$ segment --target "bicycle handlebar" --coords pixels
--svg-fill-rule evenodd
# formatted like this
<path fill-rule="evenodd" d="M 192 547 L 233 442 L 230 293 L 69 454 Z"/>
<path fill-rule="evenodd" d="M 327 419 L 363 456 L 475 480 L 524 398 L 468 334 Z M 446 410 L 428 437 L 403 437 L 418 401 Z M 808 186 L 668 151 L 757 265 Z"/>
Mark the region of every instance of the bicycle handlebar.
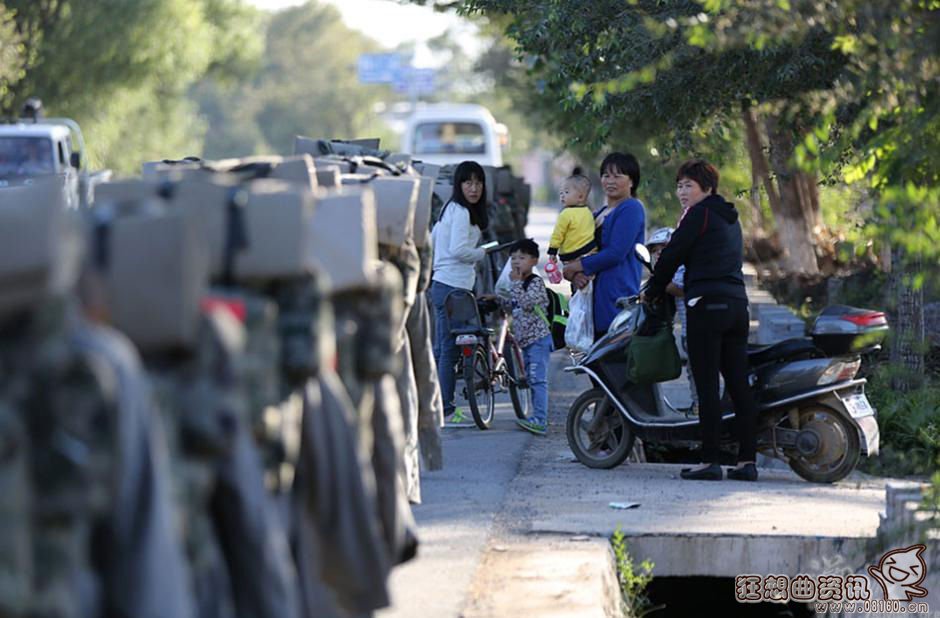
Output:
<path fill-rule="evenodd" d="M 518 241 L 513 241 L 504 243 L 484 249 L 487 254 L 496 253 L 507 249 L 513 246 Z"/>

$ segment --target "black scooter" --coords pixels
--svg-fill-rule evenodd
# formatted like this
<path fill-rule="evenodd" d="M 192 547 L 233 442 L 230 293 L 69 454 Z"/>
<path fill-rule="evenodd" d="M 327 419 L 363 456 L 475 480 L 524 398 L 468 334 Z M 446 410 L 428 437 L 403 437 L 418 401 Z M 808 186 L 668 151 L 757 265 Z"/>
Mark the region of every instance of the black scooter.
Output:
<path fill-rule="evenodd" d="M 864 392 L 865 379 L 856 379 L 863 354 L 878 350 L 889 330 L 884 313 L 845 306 L 830 306 L 820 313 L 807 337 L 790 339 L 768 346 L 749 349 L 750 381 L 758 406 L 758 452 L 787 462 L 798 475 L 811 482 L 830 483 L 844 479 L 855 467 L 861 455 L 876 456 L 879 446 L 879 430 L 875 412 Z M 628 381 L 625 353 L 635 326 L 634 312 L 639 311 L 638 296 L 619 301 L 620 311 L 607 332 L 583 357 L 573 356 L 574 364 L 564 371 L 588 375 L 595 386 L 574 401 L 567 416 L 566 431 L 570 448 L 581 463 L 592 468 L 612 468 L 622 463 L 632 452 L 637 437 L 645 443 L 696 449 L 700 444 L 699 420 L 669 406 L 658 384 L 635 384 Z M 733 452 L 736 447 L 733 406 L 727 395 L 722 401 L 722 451 Z M 651 258 L 645 246 L 637 244 L 637 255 L 649 270 Z"/>

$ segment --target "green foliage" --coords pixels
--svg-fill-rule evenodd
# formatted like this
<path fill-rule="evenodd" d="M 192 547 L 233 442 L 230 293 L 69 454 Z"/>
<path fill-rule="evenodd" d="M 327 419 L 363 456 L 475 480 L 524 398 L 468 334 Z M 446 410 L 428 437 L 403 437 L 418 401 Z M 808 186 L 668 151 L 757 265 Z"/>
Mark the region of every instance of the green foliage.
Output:
<path fill-rule="evenodd" d="M 551 127 L 563 133 L 573 146 L 595 151 L 612 144 L 654 136 L 661 142 L 656 146 L 664 156 L 696 150 L 704 143 L 722 139 L 731 118 L 744 103 L 790 97 L 828 86 L 837 71 L 840 57 L 823 31 L 794 45 L 718 49 L 709 33 L 714 26 L 697 1 L 636 0 L 627 4 L 619 0 L 564 2 L 528 0 L 468 0 L 463 3 L 464 10 L 510 15 L 511 19 L 507 32 L 518 44 L 517 52 L 528 61 L 534 92 L 529 104 Z"/>
<path fill-rule="evenodd" d="M 908 262 L 920 262 L 925 266 L 933 264 L 934 268 L 928 268 L 920 275 L 929 274 L 936 278 L 940 275 L 936 266 L 940 258 L 940 186 L 923 186 L 908 182 L 902 185 L 889 185 L 882 188 L 879 204 L 873 208 L 865 227 L 866 235 L 874 241 L 884 243 L 891 247 L 901 247 Z"/>
<path fill-rule="evenodd" d="M 39 96 L 50 114 L 74 117 L 84 129 L 91 163 L 124 172 L 137 171 L 141 160 L 161 158 L 174 153 L 191 154 L 200 148 L 203 128 L 186 96 L 191 85 L 206 75 L 230 79 L 249 71 L 261 48 L 252 23 L 256 12 L 237 0 L 6 0 L 7 6 L 15 12 L 14 20 L 26 50 L 25 73 L 5 102 L 6 113 L 15 112 L 28 96 Z"/>
<path fill-rule="evenodd" d="M 16 30 L 16 24 L 10 11 L 0 1 L 0 110 L 4 108 L 4 103 L 12 96 L 11 86 L 22 78 L 25 60 L 25 49 L 22 43 L 22 38 Z"/>
<path fill-rule="evenodd" d="M 801 19 L 792 19 L 792 12 L 772 0 L 738 0 L 726 4 L 727 21 L 719 29 L 719 38 L 726 46 L 742 40 L 753 45 L 759 32 L 768 32 L 791 44 L 804 39 L 813 28 L 822 28 L 831 35 L 833 48 L 844 57 L 844 64 L 833 85 L 807 102 L 810 111 L 817 114 L 820 121 L 806 146 L 814 140 L 828 152 L 820 164 L 836 163 L 849 181 L 867 179 L 875 188 L 908 183 L 935 185 L 940 177 L 930 162 L 940 136 L 937 117 L 940 25 L 936 17 L 940 6 L 934 0 L 901 0 L 875 3 L 865 0 L 829 0 L 799 4 Z"/>
<path fill-rule="evenodd" d="M 808 171 L 821 174 L 830 183 L 865 183 L 871 192 L 857 202 L 865 229 L 855 246 L 864 252 L 869 244 L 903 244 L 921 265 L 936 264 L 940 257 L 936 235 L 939 204 L 932 189 L 940 183 L 934 159 L 939 150 L 940 24 L 936 0 L 785 2 L 781 0 L 611 0 L 558 2 L 554 0 L 465 0 L 457 4 L 467 13 L 481 12 L 505 21 L 519 59 L 527 68 L 528 95 L 518 99 L 532 120 L 561 136 L 576 153 L 594 153 L 610 147 L 642 153 L 654 146 L 665 161 L 679 155 L 729 153 L 738 112 L 751 106 L 784 122 L 799 136 L 794 161 Z M 864 210 L 874 203 L 881 210 L 872 217 Z"/>
<path fill-rule="evenodd" d="M 266 65 L 258 81 L 259 89 L 269 93 L 259 111 L 260 125 L 269 145 L 290 148 L 297 133 L 334 137 L 355 137 L 372 113 L 372 106 L 381 90 L 377 88 L 364 88 L 358 85 L 355 68 L 359 53 L 377 50 L 378 46 L 368 39 L 344 26 L 336 8 L 311 3 L 276 13 L 268 29 L 265 53 Z"/>
<path fill-rule="evenodd" d="M 878 457 L 864 461 L 861 466 L 864 471 L 889 476 L 917 476 L 926 478 L 937 471 L 940 460 L 940 417 L 937 412 L 940 408 L 940 381 L 935 378 L 919 388 L 906 393 L 900 393 L 890 385 L 895 369 L 883 364 L 870 377 L 867 392 L 877 410 L 881 437 L 881 451 Z"/>
<path fill-rule="evenodd" d="M 623 532 L 618 525 L 612 537 L 611 542 L 615 557 L 618 578 L 621 594 L 624 616 L 633 617 L 643 616 L 654 610 L 649 599 L 645 594 L 646 589 L 653 578 L 652 571 L 655 565 L 647 559 L 637 566 L 629 553 Z"/>
<path fill-rule="evenodd" d="M 513 50 L 514 45 L 504 32 L 504 24 L 499 19 L 481 20 L 481 36 L 484 40 L 484 51 L 471 68 L 472 73 L 482 79 L 482 89 L 467 98 L 467 102 L 477 103 L 486 106 L 498 121 L 506 124 L 510 134 L 510 143 L 508 151 L 504 151 L 504 160 L 517 168 L 524 155 L 538 148 L 556 151 L 561 151 L 561 141 L 530 122 L 525 109 L 518 106 L 517 101 L 525 96 L 528 85 L 525 68 L 517 59 Z M 451 100 L 461 100 L 452 98 L 449 93 L 443 93 Z"/>
<path fill-rule="evenodd" d="M 724 3 L 725 22 L 719 22 L 718 45 L 733 46 L 742 40 L 753 46 L 760 32 L 769 32 L 791 45 L 806 38 L 813 28 L 822 28 L 832 36 L 832 46 L 844 57 L 844 64 L 831 87 L 815 92 L 803 102 L 804 114 L 814 114 L 814 130 L 807 132 L 803 143 L 797 150 L 797 158 L 804 167 L 816 169 L 835 181 L 864 184 L 870 192 L 863 201 L 864 239 L 878 249 L 899 247 L 906 263 L 894 265 L 912 271 L 916 277 L 937 276 L 936 264 L 940 261 L 940 192 L 940 174 L 934 160 L 940 148 L 940 41 L 940 4 L 933 0 L 901 0 L 875 3 L 864 0 L 831 0 L 799 4 L 800 20 L 771 0 L 740 0 Z"/>
<path fill-rule="evenodd" d="M 935 524 L 934 529 L 940 528 L 940 458 L 935 463 L 935 471 L 931 478 L 931 484 L 924 498 L 924 506 L 928 509 L 933 511 L 933 520 Z"/>
<path fill-rule="evenodd" d="M 149 89 L 122 89 L 101 103 L 95 114 L 80 123 L 92 156 L 93 166 L 116 170 L 120 174 L 138 174 L 142 161 L 199 154 L 206 125 L 198 117 L 197 108 L 187 97 L 168 94 L 160 105 L 154 105 L 154 96 L 160 96 Z"/>
<path fill-rule="evenodd" d="M 313 1 L 270 15 L 249 7 L 243 0 L 5 0 L 15 12 L 14 33 L 24 39 L 26 71 L 7 98 L 2 97 L 8 73 L 15 74 L 15 64 L 0 63 L 0 100 L 8 112 L 16 111 L 27 96 L 41 96 L 50 115 L 73 116 L 83 128 L 93 167 L 108 167 L 122 174 L 138 171 L 141 161 L 195 155 L 217 158 L 269 152 L 290 152 L 295 134 L 336 137 L 390 136 L 373 114 L 373 105 L 388 88 L 357 84 L 355 65 L 359 53 L 378 50 L 378 45 L 343 24 L 337 9 Z M 0 60 L 17 48 L 17 39 L 9 35 L 0 12 Z"/>
<path fill-rule="evenodd" d="M 343 25 L 339 12 L 333 7 L 311 2 L 272 14 L 266 24 L 264 44 L 264 62 L 252 79 L 232 84 L 211 79 L 198 85 L 193 93 L 208 124 L 204 155 L 210 158 L 241 156 L 257 152 L 291 153 L 294 135 L 349 138 L 366 135 L 384 137 L 389 135 L 374 117 L 373 106 L 383 94 L 390 94 L 386 86 L 362 86 L 357 82 L 356 65 L 358 54 L 378 50 L 377 43 Z"/>

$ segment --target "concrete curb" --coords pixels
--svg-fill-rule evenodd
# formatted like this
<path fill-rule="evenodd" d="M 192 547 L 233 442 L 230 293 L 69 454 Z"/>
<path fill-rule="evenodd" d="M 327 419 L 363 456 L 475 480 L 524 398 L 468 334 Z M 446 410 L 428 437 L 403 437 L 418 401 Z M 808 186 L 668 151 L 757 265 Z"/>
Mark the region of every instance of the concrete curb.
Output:
<path fill-rule="evenodd" d="M 536 618 L 576 617 L 581 618 L 613 618 L 623 616 L 613 552 L 607 539 L 588 537 L 566 537 L 546 535 L 534 535 L 488 546 L 479 567 L 465 608 L 461 615 L 465 618 L 514 618 L 521 616 Z"/>

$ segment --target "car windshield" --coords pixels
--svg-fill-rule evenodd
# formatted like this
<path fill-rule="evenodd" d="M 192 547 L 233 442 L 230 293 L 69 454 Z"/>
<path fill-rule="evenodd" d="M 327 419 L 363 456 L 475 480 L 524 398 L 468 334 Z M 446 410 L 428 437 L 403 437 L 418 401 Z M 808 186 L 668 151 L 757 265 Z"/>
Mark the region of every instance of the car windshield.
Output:
<path fill-rule="evenodd" d="M 1 136 L 0 141 L 0 178 L 11 178 L 28 177 L 55 173 L 55 164 L 52 143 L 50 139 L 41 137 L 19 137 Z"/>
<path fill-rule="evenodd" d="M 471 122 L 443 122 L 429 122 L 420 124 L 416 127 L 415 144 L 415 154 L 486 154 L 486 140 L 482 125 Z"/>

